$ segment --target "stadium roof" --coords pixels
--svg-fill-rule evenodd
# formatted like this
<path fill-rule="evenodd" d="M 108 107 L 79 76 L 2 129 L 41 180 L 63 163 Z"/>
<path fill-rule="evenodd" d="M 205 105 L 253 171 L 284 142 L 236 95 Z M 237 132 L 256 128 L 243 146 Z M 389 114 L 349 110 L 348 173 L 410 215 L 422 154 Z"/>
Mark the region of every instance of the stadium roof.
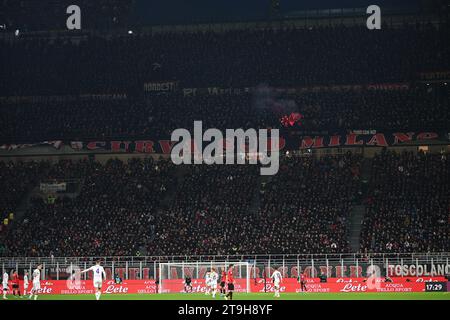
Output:
<path fill-rule="evenodd" d="M 365 10 L 374 1 L 368 0 L 308 0 L 304 1 L 292 0 L 198 0 L 167 0 L 163 1 L 155 0 L 100 0 L 96 1 L 84 0 L 77 0 L 77 4 L 82 10 L 82 21 L 83 29 L 106 29 L 161 25 L 236 22 L 264 21 L 269 19 L 304 18 L 365 15 Z M 69 0 L 42 0 L 38 2 L 34 0 L 3 0 L 0 4 L 0 26 L 5 30 L 37 31 L 42 30 L 64 30 L 66 23 L 66 7 L 74 2 Z M 435 8 L 435 12 L 443 8 L 445 0 L 378 0 L 376 4 L 382 8 L 383 13 L 391 13 L 410 14 Z"/>

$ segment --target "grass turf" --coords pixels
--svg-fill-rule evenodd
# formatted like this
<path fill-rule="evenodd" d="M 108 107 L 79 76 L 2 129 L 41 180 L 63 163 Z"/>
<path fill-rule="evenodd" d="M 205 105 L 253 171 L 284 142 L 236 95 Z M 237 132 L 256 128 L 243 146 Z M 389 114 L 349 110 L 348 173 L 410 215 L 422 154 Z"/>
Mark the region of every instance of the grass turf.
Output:
<path fill-rule="evenodd" d="M 429 292 L 397 293 L 388 292 L 390 293 L 282 293 L 280 298 L 274 298 L 272 293 L 234 293 L 234 300 L 450 300 L 450 294 L 446 292 L 437 292 L 433 293 Z M 189 294 L 177 293 L 175 294 L 103 294 L 100 300 L 214 300 L 211 296 L 197 293 Z M 95 300 L 94 294 L 79 294 L 77 295 L 39 295 L 38 300 Z M 28 296 L 23 298 L 16 298 L 11 295 L 7 295 L 9 300 L 14 300 L 29 301 Z M 217 295 L 215 300 L 226 301 Z"/>

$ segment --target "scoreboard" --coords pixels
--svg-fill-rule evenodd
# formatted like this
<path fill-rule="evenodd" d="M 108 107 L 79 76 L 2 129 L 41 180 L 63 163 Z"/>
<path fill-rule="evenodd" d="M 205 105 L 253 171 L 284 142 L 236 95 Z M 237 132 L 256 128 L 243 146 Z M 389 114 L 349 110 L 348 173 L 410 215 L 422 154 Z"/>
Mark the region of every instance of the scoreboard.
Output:
<path fill-rule="evenodd" d="M 425 291 L 428 292 L 447 292 L 447 282 L 426 282 L 425 285 Z"/>

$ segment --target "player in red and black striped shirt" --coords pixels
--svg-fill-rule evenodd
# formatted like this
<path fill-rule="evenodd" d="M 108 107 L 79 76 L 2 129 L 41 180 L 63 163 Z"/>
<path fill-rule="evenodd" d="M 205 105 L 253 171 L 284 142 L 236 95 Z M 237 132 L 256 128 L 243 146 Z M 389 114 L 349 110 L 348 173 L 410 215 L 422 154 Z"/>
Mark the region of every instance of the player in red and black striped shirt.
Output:
<path fill-rule="evenodd" d="M 234 286 L 233 267 L 233 265 L 230 265 L 226 277 L 227 287 L 228 291 L 225 297 L 226 300 L 230 299 L 231 301 L 233 297 Z"/>
<path fill-rule="evenodd" d="M 17 293 L 19 297 L 21 296 L 19 284 L 19 276 L 17 272 L 18 271 L 14 271 L 13 276 L 12 274 L 12 279 L 11 279 L 13 295 L 16 296 Z"/>
<path fill-rule="evenodd" d="M 227 273 L 226 273 L 224 268 L 222 268 L 221 277 L 220 288 L 220 292 L 221 296 L 224 296 L 226 292 L 225 287 L 226 283 Z"/>
<path fill-rule="evenodd" d="M 300 290 L 303 292 L 306 292 L 307 291 L 306 284 L 306 278 L 304 274 L 305 273 L 301 273 L 299 277 L 298 278 L 298 283 L 299 281 L 301 288 L 300 286 Z"/>

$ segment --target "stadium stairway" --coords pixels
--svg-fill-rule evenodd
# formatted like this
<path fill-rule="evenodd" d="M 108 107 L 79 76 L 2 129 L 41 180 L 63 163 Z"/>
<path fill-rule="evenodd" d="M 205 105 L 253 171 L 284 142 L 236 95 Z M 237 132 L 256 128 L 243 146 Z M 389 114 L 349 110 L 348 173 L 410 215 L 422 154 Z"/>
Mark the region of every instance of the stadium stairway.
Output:
<path fill-rule="evenodd" d="M 46 168 L 42 173 L 36 184 L 29 185 L 29 189 L 28 190 L 19 203 L 14 212 L 14 219 L 11 224 L 11 225 L 7 230 L 13 229 L 15 225 L 21 223 L 26 217 L 26 212 L 31 206 L 31 199 L 40 197 L 45 199 L 48 196 L 40 190 L 40 186 L 41 178 L 46 177 L 51 168 Z M 74 198 L 78 196 L 81 190 L 84 183 L 84 179 L 69 179 L 75 187 L 71 188 L 70 187 L 70 191 L 63 194 L 64 197 Z"/>
<path fill-rule="evenodd" d="M 25 195 L 20 202 L 15 211 L 13 224 L 17 224 L 19 222 L 23 220 L 24 215 L 26 211 L 30 205 L 30 201 L 32 197 L 34 194 L 35 187 L 32 187 Z M 8 230 L 10 229 L 12 228 L 8 228 Z"/>
<path fill-rule="evenodd" d="M 372 160 L 369 158 L 364 158 L 361 165 L 360 185 L 360 189 L 358 195 L 352 208 L 350 213 L 349 226 L 349 242 L 352 252 L 358 252 L 360 249 L 360 237 L 363 219 L 366 212 L 365 200 L 367 196 L 368 184 L 369 184 L 372 164 Z"/>
<path fill-rule="evenodd" d="M 252 215 L 256 215 L 259 213 L 261 204 L 261 190 L 263 185 L 267 180 L 267 176 L 258 176 L 257 188 L 255 188 L 251 202 L 249 210 L 249 214 Z"/>
<path fill-rule="evenodd" d="M 372 163 L 372 159 L 370 158 L 364 158 L 361 167 L 361 181 L 366 184 L 369 182 L 371 174 Z"/>
<path fill-rule="evenodd" d="M 39 181 L 37 184 L 29 185 L 29 186 L 28 190 L 20 201 L 16 208 L 14 212 L 14 219 L 11 224 L 9 228 L 8 227 L 7 232 L 15 227 L 16 224 L 21 223 L 24 218 L 25 214 L 25 213 L 30 206 L 31 205 L 30 200 L 37 194 L 35 193 L 39 191 L 40 183 Z M 42 176 L 44 176 L 48 173 L 49 169 L 47 169 L 43 172 Z"/>
<path fill-rule="evenodd" d="M 173 185 L 168 185 L 167 187 L 167 191 L 164 197 L 161 201 L 160 205 L 164 208 L 169 208 L 172 204 L 174 201 L 177 192 L 177 188 L 176 186 L 182 185 L 184 180 L 185 175 L 189 172 L 186 166 L 179 166 L 175 169 L 175 176 L 174 174 L 175 182 Z"/>
<path fill-rule="evenodd" d="M 362 223 L 366 210 L 365 205 L 354 205 L 350 213 L 350 220 L 349 237 L 350 237 L 349 241 L 352 252 L 358 252 L 360 248 L 360 238 Z"/>
<path fill-rule="evenodd" d="M 154 214 L 158 214 L 164 210 L 168 210 L 175 201 L 175 199 L 177 192 L 177 185 L 183 185 L 184 178 L 188 171 L 187 166 L 179 166 L 175 169 L 175 176 L 174 174 L 175 181 L 173 185 L 167 185 L 167 191 L 164 197 L 161 201 L 158 208 Z M 148 255 L 147 248 L 148 244 L 152 242 L 154 238 L 155 234 L 154 229 L 151 229 L 151 232 L 149 241 L 140 246 L 138 249 L 140 255 Z"/>

